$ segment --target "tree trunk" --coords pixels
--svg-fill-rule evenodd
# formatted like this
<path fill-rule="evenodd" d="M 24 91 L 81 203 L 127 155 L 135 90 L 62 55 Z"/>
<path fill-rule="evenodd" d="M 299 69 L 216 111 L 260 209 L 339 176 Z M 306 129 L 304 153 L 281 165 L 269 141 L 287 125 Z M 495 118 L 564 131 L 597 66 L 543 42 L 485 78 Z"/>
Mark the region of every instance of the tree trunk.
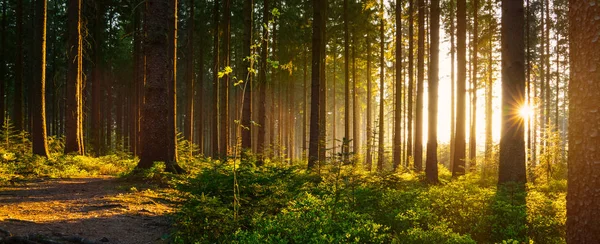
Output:
<path fill-rule="evenodd" d="M 313 0 L 312 3 L 313 8 L 312 37 L 312 72 L 311 77 L 312 81 L 311 86 L 311 108 L 310 129 L 309 152 L 308 169 L 312 169 L 316 166 L 319 159 L 320 144 L 324 144 L 320 142 L 320 141 L 322 127 L 320 115 L 320 107 L 322 106 L 320 103 L 321 89 L 320 84 L 323 76 L 321 75 L 324 58 L 324 53 L 323 46 L 326 23 L 326 17 L 322 11 L 324 11 L 327 5 L 327 0 Z"/>
<path fill-rule="evenodd" d="M 396 85 L 395 90 L 395 116 L 394 125 L 393 154 L 393 166 L 394 172 L 399 165 L 401 161 L 401 157 L 402 147 L 401 139 L 402 101 L 402 66 L 402 25 L 401 20 L 402 16 L 401 1 L 396 1 L 396 11 L 395 15 L 396 27 L 396 33 L 395 31 L 396 39 L 395 53 L 396 63 L 395 67 L 396 73 L 396 77 L 395 81 Z"/>
<path fill-rule="evenodd" d="M 248 58 L 247 63 L 248 68 L 242 70 L 242 78 L 244 81 L 243 107 L 242 116 L 242 125 L 246 128 L 242 128 L 242 140 L 241 145 L 243 150 L 252 150 L 252 131 L 254 127 L 251 123 L 252 113 L 252 96 L 254 88 L 253 81 L 254 73 L 248 72 L 248 69 L 253 69 L 254 59 L 250 57 L 252 53 L 251 51 L 252 41 L 254 0 L 248 0 L 244 2 L 244 25 L 243 48 L 243 57 L 244 59 Z"/>
<path fill-rule="evenodd" d="M 211 144 L 212 148 L 212 156 L 215 157 L 219 156 L 220 151 L 219 122 L 220 115 L 219 96 L 219 79 L 218 75 L 219 69 L 219 18 L 219 7 L 220 5 L 219 0 L 214 0 L 214 9 L 213 13 L 214 23 L 214 34 L 213 57 L 213 101 L 214 111 L 212 122 L 212 140 Z"/>
<path fill-rule="evenodd" d="M 486 98 L 485 112 L 486 116 L 485 135 L 486 139 L 485 152 L 485 163 L 492 163 L 492 158 L 493 136 L 492 134 L 493 116 L 492 106 L 493 90 L 493 34 L 489 37 L 488 63 L 487 77 L 486 88 Z M 487 28 L 490 28 L 490 33 L 496 33 L 491 25 Z M 489 9 L 489 14 L 492 15 L 492 8 Z M 529 94 L 529 82 L 527 82 L 528 86 L 527 94 Z M 527 120 L 530 121 L 530 119 Z"/>
<path fill-rule="evenodd" d="M 261 53 L 259 74 L 258 78 L 259 98 L 258 104 L 259 108 L 258 110 L 259 122 L 258 132 L 257 139 L 257 153 L 264 159 L 265 155 L 266 131 L 267 120 L 266 109 L 266 99 L 267 77 L 267 73 L 268 65 L 267 61 L 268 53 L 268 39 L 269 39 L 268 35 L 269 13 L 269 0 L 265 0 L 263 10 L 263 37 L 261 45 Z"/>
<path fill-rule="evenodd" d="M 452 172 L 453 177 L 465 174 L 466 143 L 466 130 L 465 126 L 466 118 L 466 97 L 465 99 L 466 93 L 466 0 L 457 0 L 457 79 L 457 98 L 456 115 L 455 142 L 454 140 L 455 147 Z"/>
<path fill-rule="evenodd" d="M 23 46 L 23 0 L 17 0 L 16 11 L 16 50 L 15 73 L 14 98 L 13 105 L 13 123 L 15 127 L 15 130 L 19 132 L 24 130 L 23 115 L 24 114 L 23 107 L 23 59 L 24 55 Z"/>
<path fill-rule="evenodd" d="M 409 42 L 408 61 L 408 75 L 407 116 L 407 133 L 408 131 L 407 140 L 407 162 L 411 161 L 413 154 L 413 116 L 414 86 L 414 22 L 414 0 L 409 0 L 409 19 L 408 17 L 409 25 L 409 37 L 408 44 Z M 416 168 L 416 164 L 412 166 Z"/>
<path fill-rule="evenodd" d="M 473 0 L 473 14 L 474 18 L 473 29 L 473 57 L 472 64 L 473 62 L 472 78 L 472 103 L 471 122 L 469 150 L 470 154 L 470 160 L 469 171 L 476 171 L 476 158 L 477 144 L 476 140 L 477 132 L 476 134 L 477 124 L 477 100 L 478 80 L 477 76 L 478 68 L 478 11 L 479 7 L 478 4 L 479 0 Z"/>
<path fill-rule="evenodd" d="M 34 38 L 35 47 L 34 48 L 34 56 L 38 59 L 34 60 L 35 64 L 34 79 L 32 90 L 32 134 L 32 148 L 33 154 L 48 158 L 49 154 L 47 140 L 46 122 L 45 103 L 46 64 L 46 40 L 47 0 L 36 0 L 36 27 L 37 27 Z"/>
<path fill-rule="evenodd" d="M 418 6 L 418 39 L 417 62 L 417 84 L 416 107 L 415 130 L 414 160 L 415 170 L 418 172 L 422 171 L 422 154 L 423 146 L 422 148 L 423 106 L 424 73 L 425 30 L 424 26 L 425 22 L 425 5 L 424 0 L 417 0 Z"/>
<path fill-rule="evenodd" d="M 344 135 L 342 148 L 342 152 L 344 156 L 344 162 L 348 164 L 349 156 L 350 123 L 350 88 L 349 65 L 349 48 L 349 41 L 348 4 L 348 0 L 344 0 L 343 5 L 344 32 L 344 85 L 345 83 L 344 90 Z M 334 107 L 334 114 L 337 112 Z M 333 100 L 335 103 L 335 94 Z M 334 119 L 334 124 L 336 123 Z M 334 136 L 334 141 L 336 139 Z M 335 83 L 335 80 L 332 81 Z"/>
<path fill-rule="evenodd" d="M 502 5 L 502 89 L 502 120 L 500 148 L 499 175 L 499 183 L 515 182 L 523 184 L 526 182 L 525 161 L 524 128 L 523 118 L 519 117 L 519 110 L 524 102 L 525 83 L 524 60 L 524 19 L 523 0 L 503 0 Z"/>
<path fill-rule="evenodd" d="M 82 119 L 81 107 L 82 95 L 82 52 L 81 21 L 81 0 L 69 0 L 68 5 L 69 44 L 68 47 L 68 70 L 66 111 L 67 109 L 66 125 L 65 154 L 73 152 L 83 155 L 84 151 L 82 137 L 81 133 L 83 132 L 81 123 Z"/>
<path fill-rule="evenodd" d="M 187 100 L 186 105 L 186 113 L 185 128 L 184 130 L 185 136 L 183 137 L 191 143 L 193 143 L 194 120 L 194 109 L 195 111 L 194 103 L 195 83 L 194 62 L 195 58 L 194 47 L 194 29 L 195 25 L 194 20 L 195 17 L 194 12 L 194 0 L 189 0 L 189 7 L 188 32 L 187 47 L 188 47 L 186 51 L 187 55 L 186 74 L 186 96 Z M 191 147 L 187 155 L 191 157 L 193 151 Z"/>
<path fill-rule="evenodd" d="M 366 67 L 367 71 L 366 72 L 367 92 L 366 99 L 367 97 L 366 114 L 366 133 L 367 143 L 366 158 L 365 162 L 367 170 L 370 171 L 372 170 L 372 147 L 373 143 L 372 126 L 372 94 L 371 71 L 371 51 L 369 35 L 367 32 L 366 39 L 367 62 Z"/>
<path fill-rule="evenodd" d="M 438 105 L 438 88 L 439 78 L 438 74 L 439 70 L 438 66 L 439 56 L 439 21 L 440 15 L 439 0 L 431 0 L 430 9 L 431 7 L 430 26 L 430 43 L 429 47 L 430 61 L 428 80 L 428 99 L 429 103 L 428 108 L 428 140 L 427 145 L 426 170 L 426 176 L 429 183 L 438 183 L 437 151 L 437 127 Z"/>
<path fill-rule="evenodd" d="M 379 116 L 379 126 L 378 153 L 377 172 L 383 172 L 384 160 L 384 124 L 384 83 L 385 79 L 384 74 L 384 66 L 385 68 L 384 57 L 385 44 L 384 33 L 384 7 L 383 0 L 381 0 L 380 3 L 380 39 L 380 88 L 379 93 L 380 93 Z"/>
<path fill-rule="evenodd" d="M 168 135 L 175 133 L 175 109 L 170 107 L 174 104 L 175 98 L 174 81 L 176 64 L 175 60 L 176 26 L 176 19 L 177 1 L 172 2 L 155 0 L 148 0 L 145 18 L 147 33 L 144 49 L 147 55 L 146 59 L 147 65 L 145 93 L 145 100 L 142 119 L 142 152 L 137 168 L 151 168 L 155 161 L 164 161 L 166 165 L 166 171 L 181 173 L 182 169 L 177 165 L 176 145 L 173 140 L 176 135 Z"/>
<path fill-rule="evenodd" d="M 229 147 L 229 85 L 231 74 L 225 74 L 222 79 L 220 90 L 220 136 L 219 146 L 220 152 L 220 156 L 224 158 L 228 157 Z M 231 11 L 231 0 L 225 0 L 223 16 L 224 20 L 223 27 L 224 36 L 223 47 L 224 54 L 223 59 L 224 63 L 223 64 L 224 67 L 230 67 L 231 37 L 231 25 L 230 21 Z"/>
<path fill-rule="evenodd" d="M 5 53 L 4 48 L 0 51 L 0 112 L 2 113 L 0 116 L 0 125 L 4 127 L 6 111 L 5 104 L 5 97 L 7 80 L 6 71 L 6 66 Z M 1 31 L 0 44 L 1 46 L 6 48 L 6 35 L 8 34 L 6 29 L 7 27 L 7 20 L 6 14 L 7 4 L 7 0 L 4 0 L 2 6 L 3 6 L 2 13 Z"/>
<path fill-rule="evenodd" d="M 353 155 L 359 154 L 360 141 L 359 128 L 360 123 L 358 105 L 357 79 L 356 78 L 356 51 L 355 49 L 357 44 L 356 41 L 356 32 L 353 27 L 352 44 L 352 50 L 351 48 L 352 54 L 352 96 L 353 102 L 352 100 L 353 118 L 353 134 L 352 138 L 353 148 Z M 357 157 L 352 157 L 355 159 Z"/>
<path fill-rule="evenodd" d="M 303 70 L 303 81 L 304 87 L 303 95 L 304 99 L 303 108 L 303 114 L 302 137 L 302 160 L 308 160 L 308 155 L 307 140 L 308 142 L 307 134 L 309 122 L 308 109 L 308 77 L 307 79 L 308 73 L 308 46 L 303 48 L 304 53 Z"/>
<path fill-rule="evenodd" d="M 569 154 L 568 159 L 567 230 L 566 243 L 600 243 L 600 225 L 598 225 L 600 214 L 599 196 L 596 189 L 600 189 L 600 181 L 598 181 L 598 173 L 600 169 L 600 154 L 597 149 L 600 142 L 598 134 L 598 128 L 600 124 L 600 115 L 597 111 L 600 100 L 600 70 L 597 66 L 600 61 L 600 47 L 597 42 L 597 33 L 600 33 L 600 26 L 597 19 L 600 13 L 600 6 L 591 4 L 586 1 L 569 1 L 569 15 L 570 59 L 570 71 L 571 79 L 569 89 L 569 137 L 568 150 Z"/>

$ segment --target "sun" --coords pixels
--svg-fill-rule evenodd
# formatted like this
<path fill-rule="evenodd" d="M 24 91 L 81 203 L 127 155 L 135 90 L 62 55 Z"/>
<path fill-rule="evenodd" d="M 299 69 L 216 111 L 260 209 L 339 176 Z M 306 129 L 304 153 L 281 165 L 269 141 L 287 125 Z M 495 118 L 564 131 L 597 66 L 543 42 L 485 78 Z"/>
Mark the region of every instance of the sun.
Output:
<path fill-rule="evenodd" d="M 519 116 L 524 119 L 527 119 L 533 116 L 534 115 L 534 111 L 532 107 L 527 104 L 523 104 L 519 110 Z"/>

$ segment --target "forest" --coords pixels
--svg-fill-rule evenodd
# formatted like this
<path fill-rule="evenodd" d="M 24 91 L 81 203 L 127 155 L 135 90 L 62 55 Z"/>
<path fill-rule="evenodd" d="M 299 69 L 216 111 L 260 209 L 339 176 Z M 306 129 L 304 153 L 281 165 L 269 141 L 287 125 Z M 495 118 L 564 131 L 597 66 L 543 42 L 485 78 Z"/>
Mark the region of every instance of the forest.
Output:
<path fill-rule="evenodd" d="M 600 146 L 600 68 L 600 2 L 594 0 L 119 0 L 0 0 L 0 243 L 484 243 L 600 243 Z"/>

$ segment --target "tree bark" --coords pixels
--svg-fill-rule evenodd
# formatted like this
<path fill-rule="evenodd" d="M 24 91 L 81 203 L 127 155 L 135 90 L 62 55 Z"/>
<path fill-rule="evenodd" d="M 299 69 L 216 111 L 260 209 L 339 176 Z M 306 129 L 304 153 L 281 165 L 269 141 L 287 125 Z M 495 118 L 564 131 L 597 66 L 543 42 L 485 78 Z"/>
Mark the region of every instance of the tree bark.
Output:
<path fill-rule="evenodd" d="M 219 156 L 220 152 L 219 120 L 220 116 L 219 95 L 219 79 L 218 74 L 220 66 L 219 65 L 219 28 L 219 7 L 220 5 L 219 0 L 214 0 L 214 8 L 213 12 L 214 24 L 213 43 L 214 41 L 213 50 L 213 101 L 214 111 L 212 122 L 212 137 L 211 135 L 212 156 L 215 157 Z"/>
<path fill-rule="evenodd" d="M 321 129 L 320 107 L 322 106 L 320 102 L 321 90 L 320 84 L 322 79 L 321 73 L 324 60 L 324 52 L 323 48 L 324 36 L 324 29 L 326 26 L 326 18 L 322 11 L 327 7 L 327 0 L 312 0 L 313 11 L 312 34 L 312 61 L 311 65 L 312 69 L 311 77 L 312 81 L 311 86 L 311 106 L 310 129 L 309 152 L 308 168 L 309 170 L 314 168 L 319 160 L 319 152 L 320 144 Z"/>
<path fill-rule="evenodd" d="M 269 0 L 264 0 L 263 13 L 263 26 L 260 61 L 260 66 L 258 80 L 259 97 L 258 106 L 259 106 L 258 111 L 259 125 L 257 139 L 257 152 L 264 160 L 265 154 L 266 144 L 266 128 L 267 124 L 266 105 L 267 72 L 268 66 L 267 59 L 269 50 L 268 45 L 269 34 L 268 27 L 270 15 L 269 8 Z"/>
<path fill-rule="evenodd" d="M 252 112 L 252 96 L 254 88 L 253 80 L 254 74 L 249 72 L 248 69 L 253 69 L 254 58 L 250 57 L 252 53 L 251 49 L 252 41 L 254 0 L 246 0 L 244 3 L 244 25 L 243 48 L 243 57 L 244 59 L 248 58 L 243 70 L 242 71 L 242 78 L 244 81 L 243 107 L 242 116 L 242 125 L 246 128 L 242 128 L 242 140 L 241 145 L 243 150 L 252 150 L 252 135 L 253 125 L 251 124 Z"/>
<path fill-rule="evenodd" d="M 431 11 L 430 22 L 430 43 L 429 47 L 430 61 L 428 80 L 428 99 L 429 103 L 428 108 L 428 140 L 427 145 L 426 170 L 426 176 L 429 183 L 438 183 L 437 151 L 437 127 L 438 105 L 438 96 L 439 70 L 438 66 L 439 56 L 439 21 L 440 15 L 439 0 L 431 0 L 430 7 Z"/>
<path fill-rule="evenodd" d="M 82 137 L 82 111 L 81 107 L 82 103 L 82 55 L 81 16 L 81 0 L 69 0 L 68 5 L 69 44 L 68 49 L 68 71 L 66 111 L 67 109 L 66 126 L 65 154 L 73 152 L 83 155 L 84 151 Z"/>
<path fill-rule="evenodd" d="M 187 100 L 186 105 L 186 113 L 185 128 L 184 130 L 185 136 L 183 137 L 191 143 L 193 143 L 194 127 L 194 110 L 196 109 L 194 106 L 195 80 L 194 65 L 195 61 L 194 44 L 194 31 L 195 25 L 194 21 L 195 17 L 194 11 L 195 9 L 194 4 L 194 0 L 188 0 L 189 7 L 189 11 L 188 28 L 187 51 L 186 78 L 186 96 Z M 191 157 L 193 151 L 191 147 L 187 155 Z"/>
<path fill-rule="evenodd" d="M 465 126 L 466 116 L 466 97 L 466 35 L 466 0 L 457 0 L 457 79 L 457 92 L 456 115 L 455 142 L 454 140 L 455 147 L 452 171 L 452 176 L 457 176 L 465 174 L 466 142 L 466 130 Z"/>
<path fill-rule="evenodd" d="M 502 7 L 502 89 L 502 120 L 500 150 L 499 173 L 499 184 L 514 182 L 521 184 L 526 183 L 525 160 L 524 129 L 523 118 L 519 116 L 519 109 L 524 103 L 525 84 L 524 59 L 524 15 L 523 0 L 502 0 Z"/>
<path fill-rule="evenodd" d="M 600 62 L 600 47 L 597 42 L 597 35 L 600 31 L 600 26 L 597 18 L 600 14 L 600 6 L 591 4 L 587 1 L 569 1 L 570 72 L 571 78 L 569 86 L 569 116 L 568 171 L 567 208 L 567 243 L 600 243 L 600 225 L 594 224 L 599 222 L 600 212 L 600 197 L 597 193 L 597 189 L 600 189 L 600 181 L 598 181 L 598 173 L 600 169 L 600 154 L 597 149 L 600 142 L 598 131 L 600 124 L 600 115 L 597 111 L 600 100 L 599 94 L 600 90 L 600 70 L 597 66 Z"/>
<path fill-rule="evenodd" d="M 23 115 L 24 114 L 23 107 L 23 59 L 24 55 L 23 48 L 23 0 L 17 0 L 16 9 L 16 48 L 15 71 L 15 79 L 13 103 L 13 122 L 16 131 L 20 132 L 20 131 L 24 130 Z"/>
<path fill-rule="evenodd" d="M 32 139 L 32 148 L 33 154 L 45 157 L 49 157 L 46 126 L 45 99 L 46 67 L 46 40 L 47 0 L 36 0 L 36 26 L 37 28 L 34 37 L 34 51 L 36 58 L 35 63 L 34 80 L 32 90 Z"/>
<path fill-rule="evenodd" d="M 402 83 L 403 79 L 402 75 L 402 25 L 401 21 L 402 17 L 402 10 L 400 1 L 396 1 L 396 11 L 395 15 L 396 27 L 396 43 L 395 50 L 396 66 L 395 64 L 396 72 L 396 77 L 395 81 L 396 85 L 395 90 L 395 115 L 394 128 L 393 158 L 393 169 L 396 170 L 401 162 L 402 143 L 401 140 L 402 100 Z"/>
<path fill-rule="evenodd" d="M 367 91 L 366 100 L 367 98 L 366 105 L 366 135 L 367 143 L 365 164 L 368 171 L 372 171 L 372 147 L 373 143 L 372 126 L 372 93 L 371 70 L 371 45 L 369 35 L 367 32 L 366 39 L 366 45 L 367 59 L 366 70 L 367 68 L 366 74 Z"/>
<path fill-rule="evenodd" d="M 379 126 L 378 153 L 377 172 L 383 172 L 384 160 L 384 124 L 384 83 L 385 79 L 384 74 L 384 69 L 385 65 L 384 58 L 385 43 L 384 34 L 384 7 L 383 0 L 381 0 L 380 3 L 380 50 L 380 88 L 379 93 L 380 97 L 379 112 Z"/>
<path fill-rule="evenodd" d="M 423 148 L 422 144 L 423 116 L 423 100 L 424 78 L 425 34 L 425 30 L 424 26 L 425 22 L 425 5 L 424 0 L 417 0 L 418 6 L 418 38 L 417 61 L 417 85 L 416 106 L 415 131 L 414 160 L 415 170 L 418 172 L 422 171 L 422 152 Z"/>
<path fill-rule="evenodd" d="M 408 57 L 408 74 L 407 109 L 407 157 L 406 159 L 408 163 L 412 159 L 413 153 L 413 115 L 414 111 L 413 107 L 414 95 L 414 5 L 414 0 L 409 0 L 409 19 L 408 17 L 409 25 L 409 38 L 408 42 L 409 46 Z M 412 165 L 416 168 L 416 165 Z"/>
<path fill-rule="evenodd" d="M 176 27 L 176 19 L 177 1 L 172 2 L 156 0 L 148 0 L 145 19 L 147 34 L 144 44 L 144 49 L 147 55 L 146 60 L 148 69 L 146 75 L 145 98 L 142 120 L 142 152 L 137 168 L 150 168 L 156 160 L 165 162 L 167 171 L 178 173 L 183 171 L 177 164 L 175 137 L 175 108 L 173 107 L 175 100 L 174 80 L 176 65 L 175 59 Z"/>
<path fill-rule="evenodd" d="M 222 79 L 220 90 L 220 136 L 219 146 L 220 152 L 220 156 L 224 158 L 228 157 L 229 147 L 229 85 L 231 74 L 225 74 Z M 224 30 L 223 51 L 223 67 L 230 67 L 231 37 L 231 25 L 230 21 L 231 11 L 231 0 L 225 0 L 224 6 L 223 19 L 224 17 L 223 26 Z"/>
<path fill-rule="evenodd" d="M 479 0 L 473 0 L 473 14 L 474 18 L 473 27 L 473 57 L 472 64 L 473 62 L 472 78 L 472 100 L 471 123 L 469 149 L 470 157 L 469 155 L 470 160 L 469 171 L 476 171 L 476 158 L 477 144 L 476 140 L 477 132 L 476 134 L 477 124 L 477 104 L 478 76 L 477 72 L 478 72 L 478 18 Z"/>

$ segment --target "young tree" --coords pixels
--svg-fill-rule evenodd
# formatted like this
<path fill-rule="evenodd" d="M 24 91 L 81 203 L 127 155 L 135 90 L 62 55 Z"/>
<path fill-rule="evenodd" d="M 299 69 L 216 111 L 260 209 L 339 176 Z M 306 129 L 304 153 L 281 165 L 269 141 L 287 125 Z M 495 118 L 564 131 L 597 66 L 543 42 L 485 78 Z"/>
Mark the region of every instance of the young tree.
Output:
<path fill-rule="evenodd" d="M 171 141 L 175 135 L 168 135 L 174 132 L 174 124 L 169 124 L 174 122 L 174 108 L 169 108 L 175 100 L 175 94 L 170 87 L 174 85 L 175 61 L 175 50 L 171 50 L 175 42 L 175 26 L 177 1 L 172 2 L 165 0 L 148 0 L 145 16 L 147 34 L 144 45 L 147 67 L 145 91 L 145 102 L 143 107 L 142 126 L 142 152 L 137 168 L 151 168 L 155 161 L 164 161 L 168 172 L 180 173 L 184 171 L 178 166 L 176 159 L 176 145 Z"/>
<path fill-rule="evenodd" d="M 439 70 L 438 66 L 439 56 L 439 21 L 440 15 L 439 0 L 431 0 L 430 9 L 431 9 L 430 24 L 430 40 L 431 42 L 429 47 L 430 61 L 428 80 L 428 108 L 429 112 L 428 117 L 428 140 L 427 144 L 426 171 L 427 180 L 432 183 L 438 183 L 437 151 L 437 127 L 438 105 L 438 96 Z"/>
<path fill-rule="evenodd" d="M 600 31 L 600 26 L 597 19 L 600 13 L 600 6 L 586 1 L 569 1 L 569 13 L 570 61 L 570 72 L 571 78 L 569 88 L 569 122 L 568 167 L 567 212 L 567 243 L 600 243 L 600 225 L 598 225 L 600 214 L 600 196 L 596 193 L 600 186 L 597 173 L 600 169 L 600 154 L 597 149 L 600 142 L 598 134 L 598 125 L 600 125 L 600 115 L 597 111 L 600 100 L 600 70 L 598 66 L 600 54 L 600 47 L 597 42 L 597 35 Z"/>
<path fill-rule="evenodd" d="M 453 176 L 463 175 L 465 171 L 466 143 L 466 130 L 465 126 L 466 118 L 466 104 L 465 100 L 466 92 L 466 0 L 457 0 L 457 79 L 457 91 L 456 124 L 454 142 L 454 155 L 452 172 Z"/>
<path fill-rule="evenodd" d="M 519 110 L 525 101 L 524 96 L 525 91 L 524 52 L 524 15 L 523 0 L 502 0 L 502 29 L 501 33 L 502 51 L 502 120 L 500 150 L 499 173 L 499 184 L 514 182 L 522 184 L 526 183 L 525 158 L 524 131 L 524 124 L 523 119 L 519 114 Z"/>
<path fill-rule="evenodd" d="M 32 147 L 33 154 L 39 155 L 47 158 L 49 155 L 47 140 L 46 122 L 45 101 L 46 68 L 46 32 L 47 10 L 47 0 L 36 0 L 36 28 L 34 39 L 35 46 L 34 51 L 36 59 L 35 61 L 35 72 L 33 72 L 35 76 L 33 84 L 31 96 L 32 96 Z"/>
<path fill-rule="evenodd" d="M 321 93 L 320 83 L 324 75 L 321 74 L 324 60 L 324 51 L 323 46 L 326 23 L 326 16 L 321 12 L 327 7 L 327 0 L 312 0 L 313 9 L 312 36 L 312 71 L 311 78 L 312 82 L 311 87 L 311 108 L 310 129 L 309 152 L 308 169 L 311 169 L 315 167 L 319 157 L 320 138 L 322 127 L 321 129 L 320 106 L 322 106 L 320 99 Z"/>
<path fill-rule="evenodd" d="M 68 58 L 68 71 L 66 111 L 66 126 L 65 153 L 75 152 L 82 155 L 84 152 L 82 133 L 82 112 L 81 108 L 82 104 L 82 60 L 81 11 L 81 0 L 69 0 L 68 5 L 68 19 L 69 35 Z"/>

